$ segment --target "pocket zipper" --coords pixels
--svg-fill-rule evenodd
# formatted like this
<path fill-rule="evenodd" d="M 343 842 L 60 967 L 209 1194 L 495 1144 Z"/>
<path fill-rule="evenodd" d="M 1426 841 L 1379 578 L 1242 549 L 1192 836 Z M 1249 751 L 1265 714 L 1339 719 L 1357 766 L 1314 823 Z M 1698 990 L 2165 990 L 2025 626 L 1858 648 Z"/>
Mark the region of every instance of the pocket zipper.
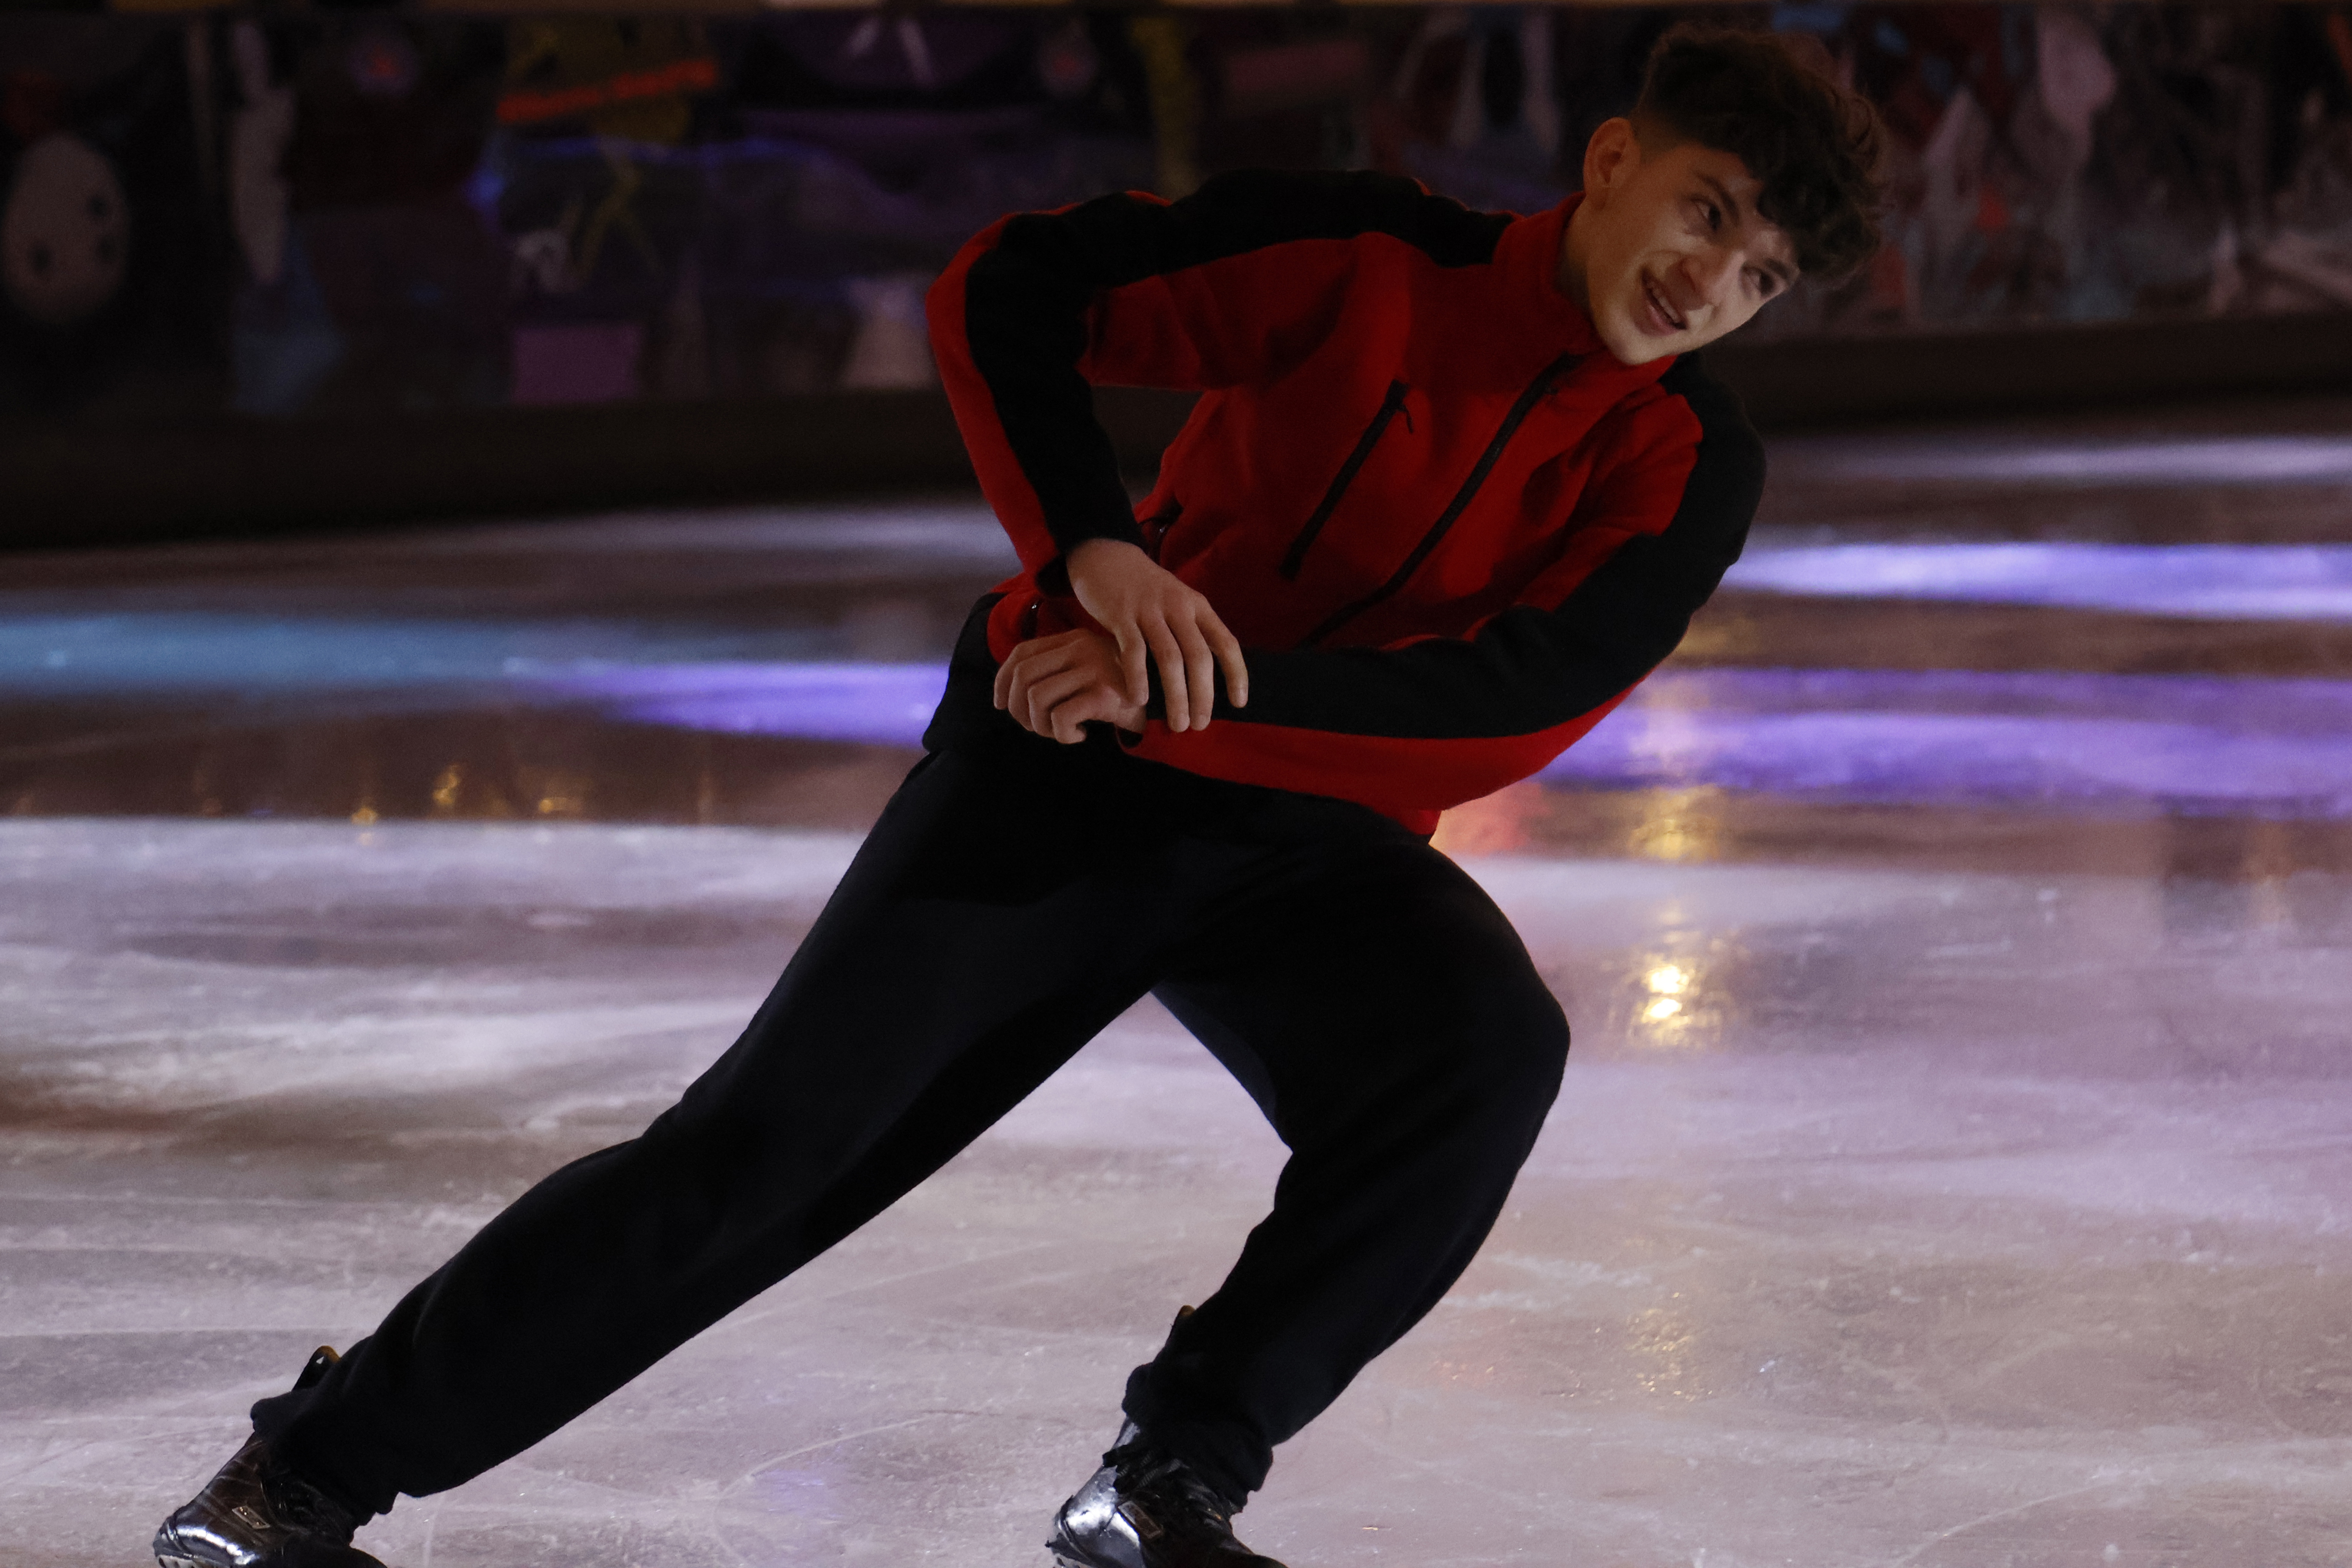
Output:
<path fill-rule="evenodd" d="M 1518 396 L 1461 488 L 1406 559 L 1379 589 L 1334 613 L 1305 638 L 1300 646 L 1311 646 L 1323 640 L 1347 622 L 1399 592 L 1433 550 L 1474 499 L 1524 420 L 1584 356 L 1573 353 L 1561 355 L 1545 367 Z"/>

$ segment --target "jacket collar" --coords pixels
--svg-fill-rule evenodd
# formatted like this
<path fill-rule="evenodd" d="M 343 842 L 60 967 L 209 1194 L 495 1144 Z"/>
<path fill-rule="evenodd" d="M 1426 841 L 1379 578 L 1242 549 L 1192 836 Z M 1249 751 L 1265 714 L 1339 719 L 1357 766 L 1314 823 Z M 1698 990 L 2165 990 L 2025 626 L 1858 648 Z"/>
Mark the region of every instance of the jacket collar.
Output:
<path fill-rule="evenodd" d="M 1587 313 L 1559 289 L 1557 280 L 1558 258 L 1566 224 L 1584 197 L 1579 191 L 1547 211 L 1517 218 L 1506 228 L 1497 245 L 1495 259 L 1515 316 L 1530 340 L 1557 343 L 1559 352 L 1597 356 L 1588 369 L 1605 369 L 1626 381 L 1629 387 L 1657 380 L 1675 361 L 1671 355 L 1636 366 L 1625 366 L 1604 348 Z"/>

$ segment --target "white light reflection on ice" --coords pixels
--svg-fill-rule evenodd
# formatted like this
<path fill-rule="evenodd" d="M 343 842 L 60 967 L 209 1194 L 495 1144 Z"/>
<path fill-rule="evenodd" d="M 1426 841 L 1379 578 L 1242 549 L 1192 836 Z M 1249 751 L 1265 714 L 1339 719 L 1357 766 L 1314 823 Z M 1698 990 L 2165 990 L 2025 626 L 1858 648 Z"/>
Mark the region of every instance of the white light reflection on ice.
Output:
<path fill-rule="evenodd" d="M 1693 1006 L 1698 975 L 1685 963 L 1654 958 L 1643 961 L 1637 970 L 1641 990 L 1648 1000 L 1637 1000 L 1634 1010 L 1639 1043 L 1655 1047 L 1693 1045 L 1697 1039 L 1691 1030 L 1698 1016 Z"/>

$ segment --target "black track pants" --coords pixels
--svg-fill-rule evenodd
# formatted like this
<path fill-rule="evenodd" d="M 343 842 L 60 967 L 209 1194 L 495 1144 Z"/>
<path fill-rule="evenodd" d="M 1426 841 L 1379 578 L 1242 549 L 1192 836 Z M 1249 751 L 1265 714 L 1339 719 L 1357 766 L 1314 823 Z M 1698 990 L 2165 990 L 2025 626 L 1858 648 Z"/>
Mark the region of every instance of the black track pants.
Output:
<path fill-rule="evenodd" d="M 1157 995 L 1244 1082 L 1292 1152 L 1267 1216 L 1250 1236 L 1229 1279 L 1129 1381 L 1126 1411 L 1234 1497 L 1262 1485 L 1274 1446 L 1298 1430 L 1436 1302 L 1485 1238 L 1557 1092 L 1569 1040 L 1563 1016 L 1500 910 L 1453 862 L 1392 821 L 1350 803 L 1201 778 L 1125 755 L 1108 731 L 1067 748 L 1005 722 L 997 737 L 927 754 L 896 794 L 766 1002 L 734 1045 L 642 1136 L 560 1168 L 488 1224 L 311 1390 L 261 1401 L 253 1419 L 291 1466 L 361 1510 L 456 1486 L 550 1434 L 683 1342 L 872 1218 L 961 1150 L 1148 990 Z"/>

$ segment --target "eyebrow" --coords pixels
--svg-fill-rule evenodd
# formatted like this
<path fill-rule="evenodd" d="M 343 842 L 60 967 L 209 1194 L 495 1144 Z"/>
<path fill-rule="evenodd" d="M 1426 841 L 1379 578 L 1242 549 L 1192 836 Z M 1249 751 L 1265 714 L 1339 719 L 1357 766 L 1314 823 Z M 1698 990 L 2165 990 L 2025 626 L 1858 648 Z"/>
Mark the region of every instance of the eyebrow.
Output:
<path fill-rule="evenodd" d="M 1735 223 L 1745 226 L 1746 215 L 1738 199 L 1722 182 L 1703 171 L 1695 171 L 1696 176 L 1706 184 L 1730 213 Z M 1778 278 L 1784 288 L 1792 286 L 1796 280 L 1796 270 L 1786 263 L 1776 258 L 1764 258 L 1759 264 Z"/>

